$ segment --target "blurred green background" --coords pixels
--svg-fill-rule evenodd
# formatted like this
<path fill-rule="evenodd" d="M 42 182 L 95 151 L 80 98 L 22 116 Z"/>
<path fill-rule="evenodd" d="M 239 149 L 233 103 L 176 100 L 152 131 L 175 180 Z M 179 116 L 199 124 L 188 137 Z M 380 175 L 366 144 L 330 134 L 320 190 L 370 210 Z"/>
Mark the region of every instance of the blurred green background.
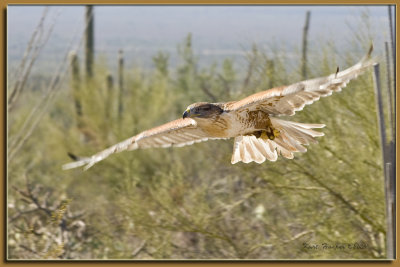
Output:
<path fill-rule="evenodd" d="M 297 153 L 292 161 L 281 157 L 275 162 L 230 165 L 233 140 L 210 141 L 180 148 L 138 150 L 114 155 L 85 172 L 80 169 L 61 171 L 61 165 L 70 161 L 68 151 L 80 156 L 88 156 L 142 131 L 180 117 L 186 106 L 194 102 L 238 100 L 250 94 L 270 88 L 299 81 L 303 78 L 302 39 L 306 11 L 311 10 L 305 67 L 308 78 L 326 75 L 355 64 L 374 42 L 374 56 L 381 65 L 383 84 L 388 83 L 383 41 L 390 41 L 387 6 L 281 6 L 159 6 L 97 6 L 93 7 L 94 29 L 94 63 L 91 77 L 87 75 L 85 61 L 85 6 L 8 6 L 8 171 L 8 259 L 341 259 L 386 259 L 386 230 L 382 159 L 371 70 L 356 79 L 341 92 L 320 100 L 289 119 L 297 122 L 326 124 L 318 144 L 309 146 L 307 154 Z M 384 103 L 388 103 L 388 94 L 384 89 Z"/>

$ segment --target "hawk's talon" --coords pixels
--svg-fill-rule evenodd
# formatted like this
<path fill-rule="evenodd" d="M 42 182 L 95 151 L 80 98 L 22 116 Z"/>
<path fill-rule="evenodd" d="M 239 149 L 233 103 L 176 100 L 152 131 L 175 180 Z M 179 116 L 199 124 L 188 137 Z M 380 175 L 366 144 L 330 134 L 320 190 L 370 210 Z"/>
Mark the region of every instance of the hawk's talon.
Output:
<path fill-rule="evenodd" d="M 265 131 L 262 131 L 260 137 L 258 137 L 264 140 L 270 139 L 269 138 L 269 137 Z"/>
<path fill-rule="evenodd" d="M 280 135 L 280 134 L 279 130 L 270 128 L 265 131 L 261 131 L 261 134 L 259 136 L 255 134 L 256 137 L 265 140 L 273 140 Z"/>
<path fill-rule="evenodd" d="M 273 129 L 273 133 L 274 137 L 279 137 L 280 135 L 280 131 L 277 129 Z"/>

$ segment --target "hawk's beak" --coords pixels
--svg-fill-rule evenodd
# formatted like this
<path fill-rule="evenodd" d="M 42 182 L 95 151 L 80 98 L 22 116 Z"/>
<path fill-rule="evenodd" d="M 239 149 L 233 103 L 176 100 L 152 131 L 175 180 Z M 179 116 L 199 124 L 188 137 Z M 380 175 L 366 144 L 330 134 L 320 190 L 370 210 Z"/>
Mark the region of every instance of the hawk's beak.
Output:
<path fill-rule="evenodd" d="M 186 110 L 185 111 L 183 114 L 183 119 L 187 117 L 190 117 L 190 109 L 189 108 Z"/>

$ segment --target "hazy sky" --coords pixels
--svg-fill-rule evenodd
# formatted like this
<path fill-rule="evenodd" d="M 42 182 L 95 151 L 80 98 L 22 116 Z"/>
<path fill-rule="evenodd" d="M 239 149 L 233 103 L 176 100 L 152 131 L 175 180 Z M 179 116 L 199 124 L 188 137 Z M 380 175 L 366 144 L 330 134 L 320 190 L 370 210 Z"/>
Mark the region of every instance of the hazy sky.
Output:
<path fill-rule="evenodd" d="M 300 48 L 306 10 L 311 10 L 310 30 L 309 34 L 311 47 L 326 40 L 334 40 L 338 46 L 349 44 L 353 39 L 353 32 L 358 30 L 365 23 L 361 20 L 362 14 L 370 15 L 371 31 L 375 37 L 374 43 L 381 43 L 388 38 L 388 6 L 228 6 L 95 6 L 95 34 L 96 54 L 103 53 L 109 55 L 115 55 L 119 49 L 124 49 L 127 55 L 138 62 L 147 62 L 158 50 L 166 50 L 173 55 L 176 51 L 177 44 L 181 42 L 189 32 L 193 34 L 193 42 L 197 53 L 204 56 L 223 55 L 240 55 L 254 43 L 262 46 L 273 44 L 286 47 L 288 50 Z M 65 51 L 72 37 L 83 30 L 84 6 L 51 6 L 45 24 L 46 28 L 55 20 L 55 27 L 46 49 L 47 55 L 60 56 L 60 52 Z M 44 6 L 8 6 L 8 45 L 10 60 L 18 59 L 21 55 L 44 10 Z"/>

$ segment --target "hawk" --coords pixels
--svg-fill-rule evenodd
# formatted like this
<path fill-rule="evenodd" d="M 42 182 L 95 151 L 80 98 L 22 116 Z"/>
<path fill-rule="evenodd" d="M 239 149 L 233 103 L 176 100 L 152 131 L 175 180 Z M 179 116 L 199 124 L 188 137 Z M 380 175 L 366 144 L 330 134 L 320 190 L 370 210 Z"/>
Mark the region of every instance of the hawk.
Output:
<path fill-rule="evenodd" d="M 127 150 L 162 147 L 180 147 L 212 139 L 225 139 L 234 138 L 233 152 L 231 160 L 232 165 L 238 162 L 250 163 L 251 162 L 262 163 L 266 160 L 276 161 L 279 155 L 289 159 L 294 157 L 293 152 L 304 152 L 308 150 L 303 146 L 312 143 L 317 143 L 316 137 L 325 135 L 312 129 L 323 128 L 325 124 L 313 124 L 294 122 L 276 118 L 283 115 L 291 116 L 308 105 L 345 87 L 349 81 L 355 78 L 374 63 L 370 58 L 372 46 L 366 56 L 355 65 L 342 71 L 338 71 L 328 76 L 302 81 L 291 85 L 274 88 L 251 95 L 241 100 L 222 103 L 214 103 L 200 102 L 189 105 L 181 118 L 140 133 L 108 148 L 90 157 L 77 159 L 77 161 L 63 165 L 63 169 L 70 169 L 86 165 L 85 170 L 112 154 Z"/>

